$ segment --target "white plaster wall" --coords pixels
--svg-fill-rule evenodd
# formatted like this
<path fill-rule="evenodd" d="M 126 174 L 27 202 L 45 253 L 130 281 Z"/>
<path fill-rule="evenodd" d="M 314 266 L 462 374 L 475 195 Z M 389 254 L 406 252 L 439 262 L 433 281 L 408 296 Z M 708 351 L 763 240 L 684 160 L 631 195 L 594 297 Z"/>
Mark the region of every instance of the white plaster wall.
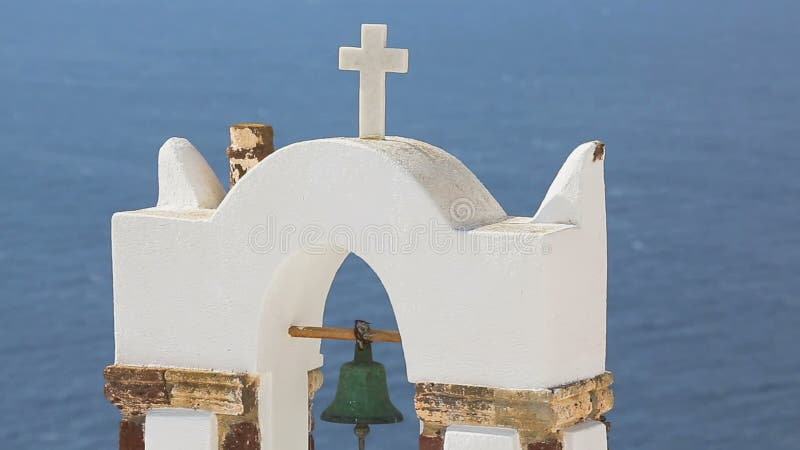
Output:
<path fill-rule="evenodd" d="M 549 214 L 564 223 L 548 224 L 529 218 L 510 218 L 468 169 L 451 156 L 429 144 L 391 137 L 388 141 L 329 139 L 295 144 L 274 153 L 244 177 L 215 210 L 156 208 L 115 214 L 113 222 L 116 363 L 170 366 L 256 373 L 262 377 L 260 415 L 265 449 L 299 448 L 306 435 L 306 371 L 322 365 L 318 340 L 288 338 L 286 331 L 291 324 L 320 325 L 328 289 L 348 250 L 360 255 L 379 276 L 390 297 L 403 340 L 409 381 L 467 384 L 522 389 L 549 387 L 600 374 L 605 370 L 605 204 L 598 204 L 579 216 L 568 209 L 583 206 L 582 194 L 603 201 L 602 162 L 586 157 L 593 147 L 579 146 L 564 166 L 570 183 L 554 184 L 556 191 L 581 187 Z M 330 237 L 338 230 L 357 230 L 389 224 L 402 242 L 418 242 L 406 248 L 382 249 L 373 241 L 326 239 L 313 246 L 300 245 L 300 233 Z M 294 237 L 270 247 L 266 236 L 287 235 L 294 228 Z"/>
<path fill-rule="evenodd" d="M 169 409 L 152 409 L 146 414 L 145 429 L 145 450 L 218 450 L 218 439 L 217 420 L 215 415 L 209 412 L 186 409 Z"/>
<path fill-rule="evenodd" d="M 444 450 L 521 450 L 519 435 L 515 430 L 504 428 L 480 427 L 472 426 L 456 425 L 448 427 L 445 435 Z"/>
<path fill-rule="evenodd" d="M 565 430 L 564 435 L 563 450 L 607 450 L 607 433 L 606 426 L 601 422 L 592 420 L 588 420 Z"/>

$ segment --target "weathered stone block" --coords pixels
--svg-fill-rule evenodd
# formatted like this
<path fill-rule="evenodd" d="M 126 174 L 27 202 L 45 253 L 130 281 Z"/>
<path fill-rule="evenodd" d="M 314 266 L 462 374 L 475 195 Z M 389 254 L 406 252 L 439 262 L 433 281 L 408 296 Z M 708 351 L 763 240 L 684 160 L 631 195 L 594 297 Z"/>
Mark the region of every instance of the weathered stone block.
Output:
<path fill-rule="evenodd" d="M 165 407 L 199 409 L 206 410 L 217 414 L 237 416 L 248 415 L 255 411 L 257 399 L 258 378 L 247 374 L 226 373 L 189 369 L 181 369 L 114 365 L 106 368 L 104 374 L 107 381 L 105 391 L 107 398 L 127 415 L 138 415 L 146 413 L 149 409 Z"/>
<path fill-rule="evenodd" d="M 239 374 L 224 374 L 212 372 L 176 369 L 168 369 L 165 374 L 165 378 L 169 392 L 171 406 L 206 410 L 225 415 L 242 415 L 253 408 L 254 404 L 245 402 L 245 390 L 248 386 L 250 376 Z"/>
<path fill-rule="evenodd" d="M 143 414 L 152 407 L 169 405 L 169 399 L 164 378 L 164 369 L 147 368 L 143 371 L 140 367 L 126 366 L 108 366 L 103 373 L 107 381 L 105 388 L 105 394 L 109 401 L 120 409 L 126 415 L 130 416 Z"/>
<path fill-rule="evenodd" d="M 415 400 L 418 417 L 426 424 L 444 428 L 452 424 L 491 427 L 510 428 L 518 431 L 524 444 L 531 445 L 552 445 L 548 442 L 560 442 L 562 430 L 587 419 L 597 419 L 613 407 L 613 395 L 610 386 L 614 378 L 609 372 L 596 377 L 549 389 L 531 390 L 512 390 L 495 388 L 431 383 L 418 383 Z"/>

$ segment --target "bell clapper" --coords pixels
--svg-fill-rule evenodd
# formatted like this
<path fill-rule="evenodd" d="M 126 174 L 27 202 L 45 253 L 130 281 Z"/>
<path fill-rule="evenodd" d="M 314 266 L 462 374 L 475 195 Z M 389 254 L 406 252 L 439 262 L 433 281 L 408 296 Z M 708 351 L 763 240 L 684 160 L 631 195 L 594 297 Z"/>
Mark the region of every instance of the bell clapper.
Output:
<path fill-rule="evenodd" d="M 370 433 L 369 425 L 359 423 L 361 424 L 356 424 L 354 428 L 354 432 L 358 438 L 358 446 L 359 450 L 365 450 L 365 437 Z"/>

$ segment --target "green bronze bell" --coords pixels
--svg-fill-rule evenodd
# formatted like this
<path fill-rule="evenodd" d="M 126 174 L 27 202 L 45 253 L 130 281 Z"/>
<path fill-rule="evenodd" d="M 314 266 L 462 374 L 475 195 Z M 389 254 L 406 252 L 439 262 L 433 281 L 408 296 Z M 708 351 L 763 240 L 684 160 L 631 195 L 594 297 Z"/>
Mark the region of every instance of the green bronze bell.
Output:
<path fill-rule="evenodd" d="M 356 425 L 355 432 L 359 439 L 359 449 L 364 449 L 364 441 L 369 429 L 368 424 L 387 424 L 399 422 L 403 420 L 402 414 L 392 403 L 389 396 L 385 366 L 373 360 L 369 323 L 362 321 L 356 321 L 355 333 L 356 337 L 356 343 L 353 361 L 346 363 L 341 367 L 337 391 L 333 403 L 321 413 L 321 419 L 328 422 L 352 424 Z"/>

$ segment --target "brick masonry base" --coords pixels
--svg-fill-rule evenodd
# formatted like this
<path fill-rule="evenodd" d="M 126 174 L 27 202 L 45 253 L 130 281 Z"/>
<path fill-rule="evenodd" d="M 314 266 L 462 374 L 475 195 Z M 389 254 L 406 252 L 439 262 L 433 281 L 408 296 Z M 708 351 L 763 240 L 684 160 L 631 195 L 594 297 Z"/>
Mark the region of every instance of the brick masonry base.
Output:
<path fill-rule="evenodd" d="M 613 376 L 609 371 L 593 378 L 547 389 L 527 390 L 513 390 L 476 386 L 430 383 L 420 383 L 416 385 L 415 407 L 418 416 L 423 422 L 423 432 L 420 438 L 420 450 L 441 450 L 448 425 L 457 425 L 510 428 L 519 432 L 521 448 L 529 450 L 560 450 L 562 446 L 563 430 L 586 420 L 605 420 L 603 415 L 613 407 L 614 395 L 610 387 L 613 382 Z"/>
<path fill-rule="evenodd" d="M 105 389 L 106 397 L 123 412 L 123 419 L 120 424 L 120 450 L 144 450 L 145 419 L 147 411 L 156 408 L 184 408 L 205 410 L 215 413 L 218 423 L 219 450 L 260 450 L 260 435 L 257 419 L 257 394 L 258 378 L 247 374 L 225 373 L 199 370 L 115 365 L 107 367 L 104 373 L 107 383 Z"/>
<path fill-rule="evenodd" d="M 144 416 L 137 416 L 129 419 L 124 419 L 120 421 L 119 438 L 120 450 L 145 450 L 144 433 Z"/>
<path fill-rule="evenodd" d="M 415 403 L 417 414 L 424 424 L 419 440 L 419 450 L 443 450 L 447 426 L 454 424 L 510 428 L 519 431 L 522 448 L 528 450 L 561 450 L 563 430 L 587 419 L 606 421 L 603 415 L 613 407 L 614 399 L 610 386 L 614 378 L 609 372 L 596 377 L 549 389 L 535 390 L 508 390 L 485 387 L 429 383 L 418 383 Z M 106 397 L 124 413 L 120 425 L 120 450 L 144 450 L 145 414 L 152 408 L 186 408 L 206 410 L 217 414 L 220 450 L 260 450 L 260 442 L 256 405 L 258 378 L 247 374 L 226 373 L 198 370 L 114 365 L 106 368 Z M 309 371 L 309 400 L 322 385 L 321 371 Z M 309 401 L 308 449 L 314 450 L 312 402 Z"/>

